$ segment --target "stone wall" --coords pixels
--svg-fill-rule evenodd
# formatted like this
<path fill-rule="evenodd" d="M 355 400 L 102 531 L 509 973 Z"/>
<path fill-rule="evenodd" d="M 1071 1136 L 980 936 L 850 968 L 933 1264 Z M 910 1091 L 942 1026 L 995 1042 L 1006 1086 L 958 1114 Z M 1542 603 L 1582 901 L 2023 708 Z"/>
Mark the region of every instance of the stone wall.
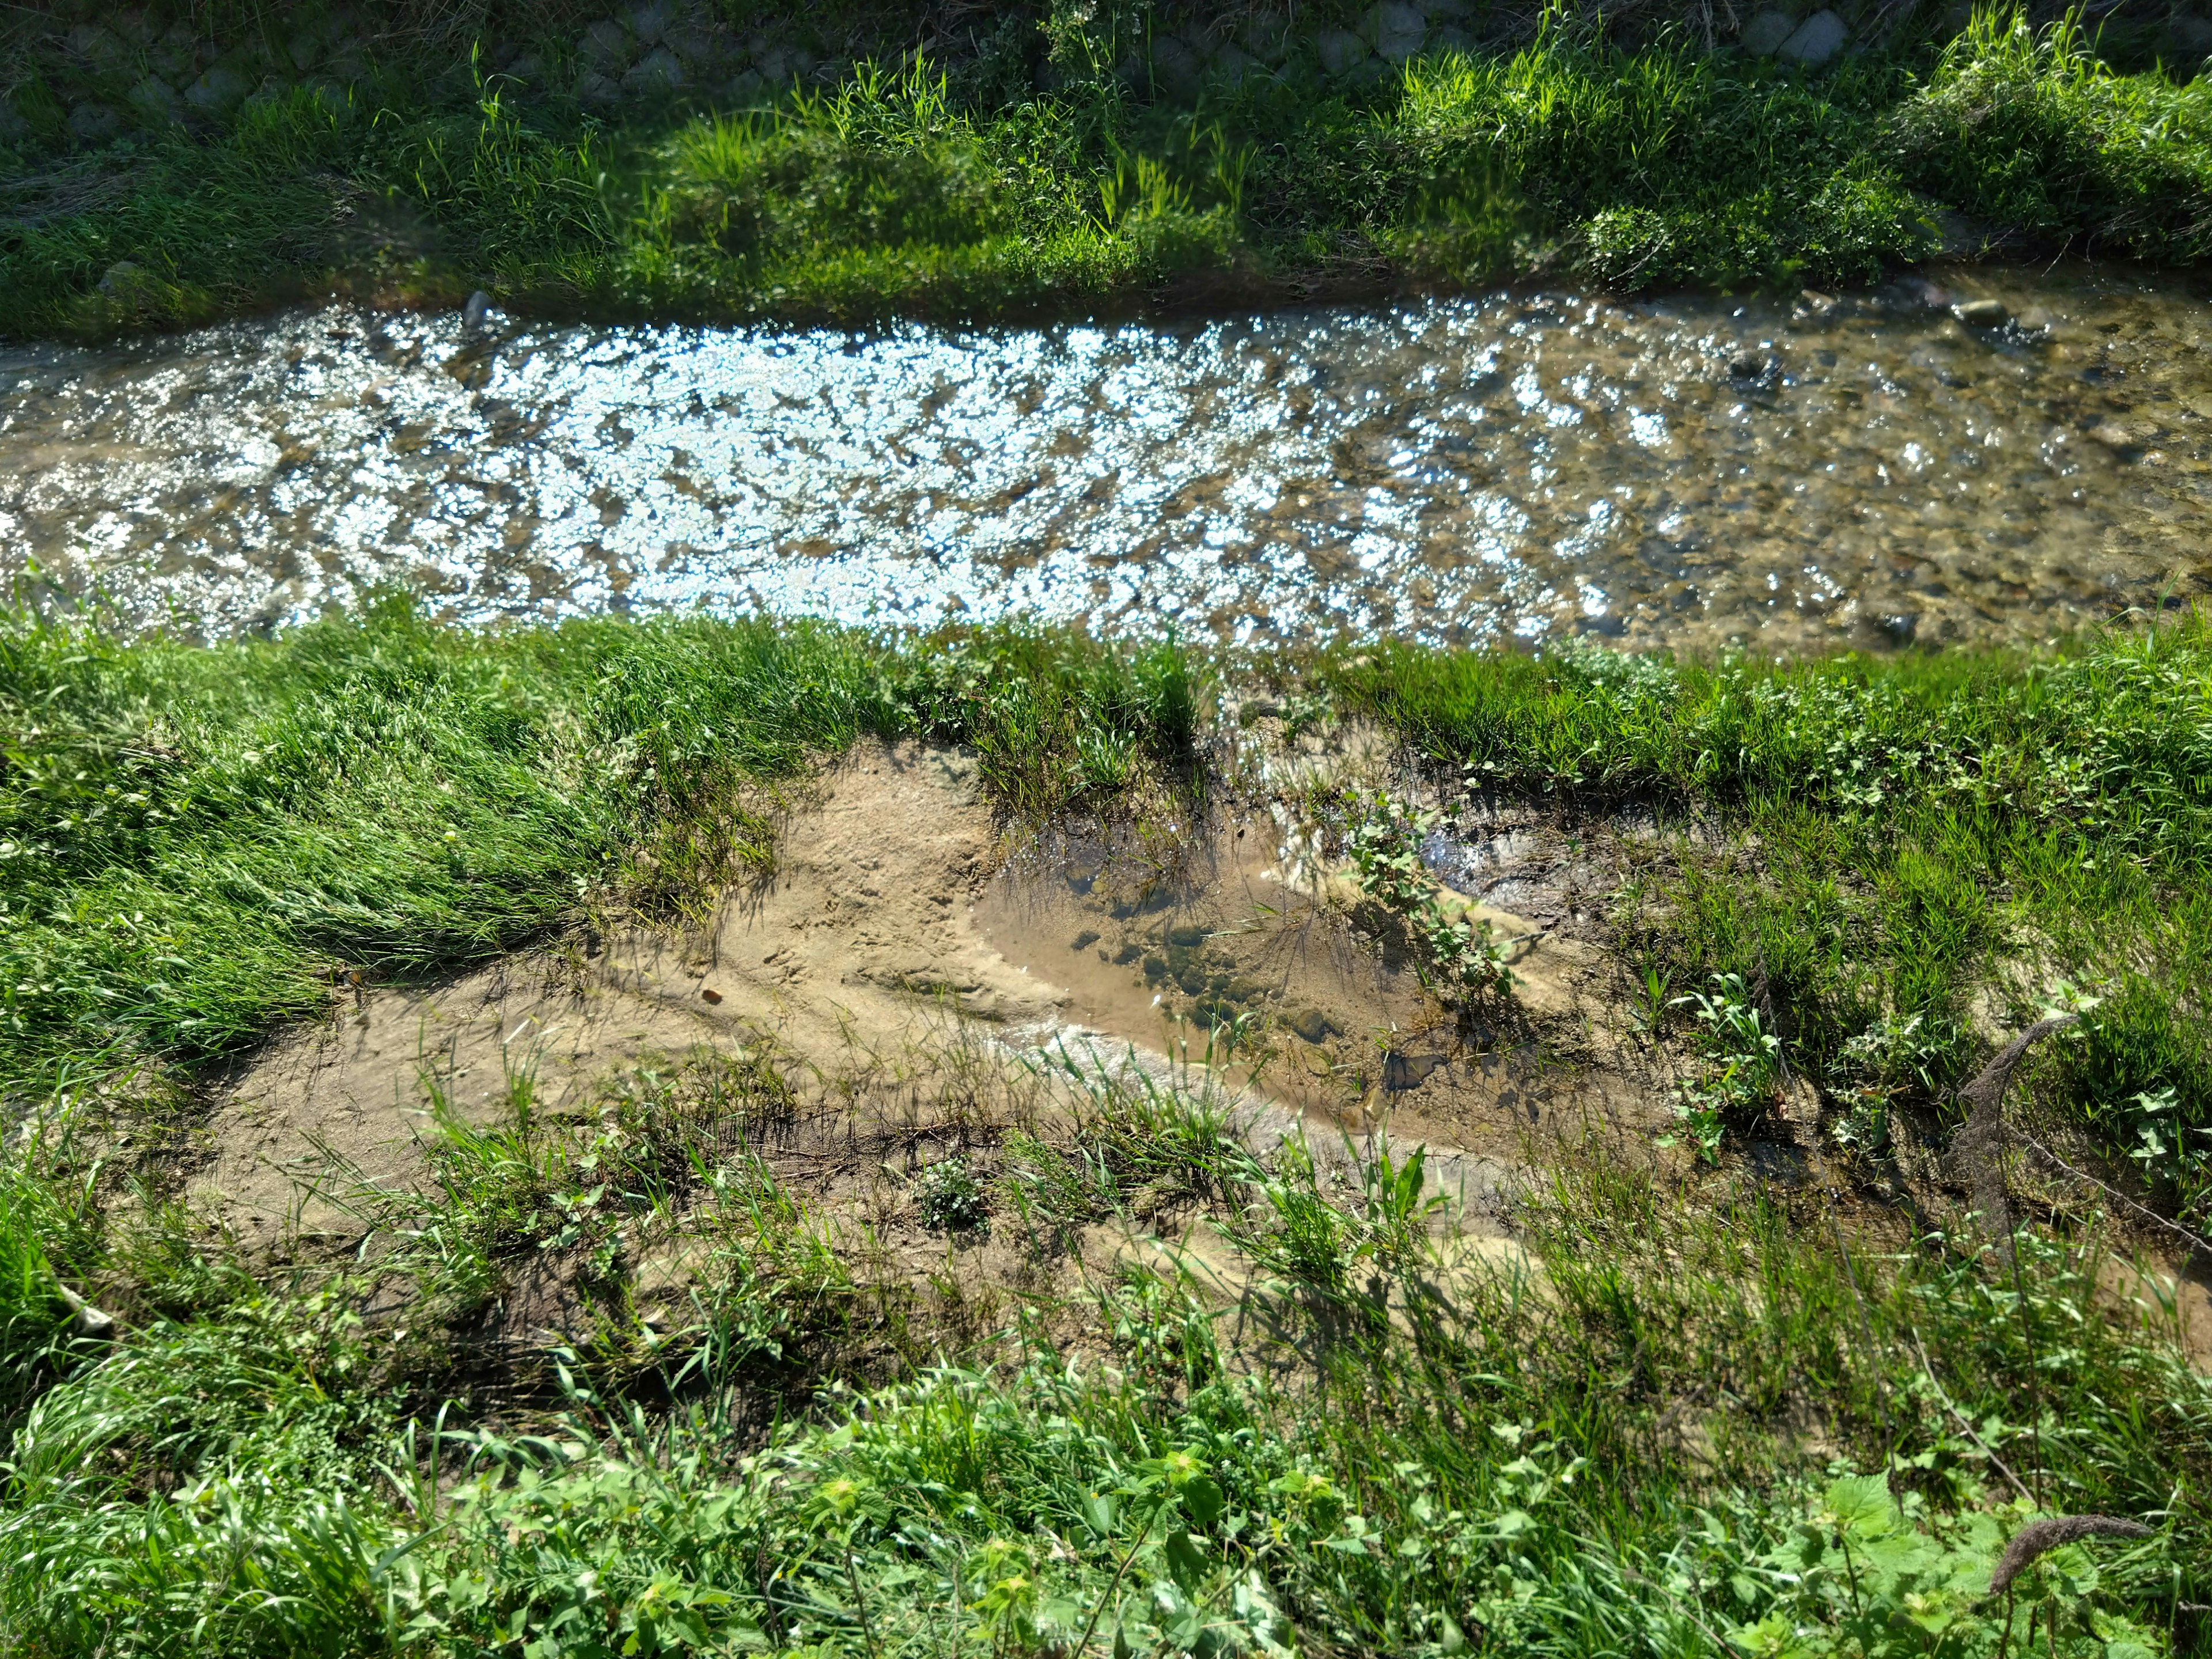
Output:
<path fill-rule="evenodd" d="M 776 27 L 745 27 L 706 0 L 643 0 L 570 17 L 568 27 L 489 31 L 472 64 L 455 43 L 447 45 L 432 89 L 465 97 L 483 73 L 532 96 L 569 100 L 587 112 L 672 99 L 727 108 L 762 105 L 797 83 L 836 80 L 860 56 L 895 57 L 919 44 L 953 66 L 991 58 L 994 82 L 1011 92 L 1056 78 L 1036 15 L 1001 9 L 988 30 L 951 28 L 918 9 L 908 32 L 839 33 L 796 8 Z M 0 78 L 0 141 L 94 148 L 136 131 L 219 124 L 251 103 L 306 86 L 338 93 L 383 69 L 416 70 L 429 54 L 379 29 L 376 18 L 340 6 L 212 37 L 189 21 L 124 6 L 46 16 L 42 27 L 18 27 Z M 1384 0 L 1363 12 L 1321 10 L 1319 27 L 1292 28 L 1285 13 L 1188 4 L 1133 9 L 1142 42 L 1124 46 L 1115 70 L 1142 94 L 1184 103 L 1212 82 L 1301 67 L 1346 84 L 1374 79 L 1416 55 L 1499 44 L 1527 31 L 1528 13 L 1462 0 Z M 1710 26 L 1717 47 L 1813 67 L 1866 46 L 1881 0 L 1776 0 L 1735 13 L 1722 0 L 1690 23 L 1692 38 Z M 2212 51 L 2212 14 L 2176 5 L 2107 14 L 2106 34 L 2139 60 L 2154 55 L 2193 71 Z M 1942 21 L 1955 28 L 1966 13 L 1960 0 Z M 1652 25 L 1659 11 L 1613 13 Z"/>

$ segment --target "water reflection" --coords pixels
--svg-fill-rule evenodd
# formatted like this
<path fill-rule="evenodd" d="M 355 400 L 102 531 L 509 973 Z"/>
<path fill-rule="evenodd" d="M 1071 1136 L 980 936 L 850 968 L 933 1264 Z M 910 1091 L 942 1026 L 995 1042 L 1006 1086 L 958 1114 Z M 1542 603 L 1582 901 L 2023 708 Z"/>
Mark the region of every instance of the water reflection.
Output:
<path fill-rule="evenodd" d="M 968 331 L 908 325 L 871 333 L 524 325 L 470 338 L 455 319 L 321 311 L 105 349 L 15 348 L 0 356 L 0 531 L 6 559 L 79 590 L 96 584 L 131 623 L 171 618 L 210 633 L 300 617 L 380 581 L 416 585 L 459 618 L 706 605 L 899 622 L 1021 611 L 1255 641 L 1344 629 L 1461 641 L 1594 630 L 1634 645 L 1744 643 L 1777 652 L 1909 640 L 2036 638 L 2124 605 L 2212 592 L 2212 310 L 2181 287 L 2124 273 L 1972 274 L 1960 284 L 2019 313 L 2004 330 L 1965 328 L 1924 282 L 1845 301 L 1611 302 L 1525 295 L 1176 324 Z"/>

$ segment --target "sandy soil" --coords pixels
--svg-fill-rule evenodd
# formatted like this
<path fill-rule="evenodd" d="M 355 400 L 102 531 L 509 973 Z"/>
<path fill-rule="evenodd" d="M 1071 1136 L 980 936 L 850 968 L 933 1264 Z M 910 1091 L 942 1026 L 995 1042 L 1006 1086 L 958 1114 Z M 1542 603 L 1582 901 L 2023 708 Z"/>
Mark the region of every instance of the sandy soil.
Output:
<path fill-rule="evenodd" d="M 648 1057 L 773 1042 L 813 1085 L 883 1114 L 929 1097 L 959 1028 L 1008 1053 L 1066 1048 L 1103 1057 L 1206 1057 L 1208 1012 L 1243 1013 L 1253 1036 L 1229 1060 L 1261 1103 L 1358 1133 L 1375 1130 L 1510 1162 L 1528 1130 L 1562 1118 L 1639 1124 L 1650 1118 L 1649 1079 L 1624 1070 L 1618 1044 L 1594 1065 L 1590 1034 L 1610 1024 L 1600 953 L 1577 937 L 1575 902 L 1546 876 L 1561 867 L 1533 832 L 1502 831 L 1489 855 L 1498 881 L 1513 880 L 1536 917 L 1486 909 L 1516 947 L 1515 997 L 1480 1021 L 1461 1019 L 1424 990 L 1409 961 L 1291 884 L 1265 815 L 1232 818 L 1165 860 L 1094 842 L 1042 842 L 1007 861 L 968 757 L 942 748 L 865 744 L 830 770 L 784 827 L 775 879 L 726 897 L 710 927 L 672 935 L 634 930 L 593 951 L 525 955 L 432 990 L 374 988 L 267 1048 L 232 1080 L 211 1128 L 219 1155 L 193 1196 L 250 1238 L 285 1229 L 346 1231 L 345 1185 L 407 1179 L 434 1088 L 464 1117 L 482 1121 L 500 1109 L 518 1073 L 533 1074 L 538 1100 L 557 1111 L 610 1072 Z"/>
<path fill-rule="evenodd" d="M 1212 1060 L 1256 1151 L 1302 1129 L 1335 1179 L 1356 1179 L 1354 1146 L 1429 1150 L 1429 1174 L 1480 1264 L 1497 1266 L 1498 1200 L 1550 1135 L 1607 1134 L 1631 1158 L 1661 1158 L 1671 1073 L 1628 1031 L 1626 987 L 1604 951 L 1601 902 L 1616 881 L 1587 845 L 1529 814 L 1461 823 L 1439 872 L 1513 947 L 1514 994 L 1454 1010 L 1428 994 L 1389 918 L 1300 864 L 1279 811 L 1225 811 L 1203 834 L 1167 842 L 1050 837 L 1008 851 L 967 757 L 941 747 L 865 744 L 824 772 L 782 828 L 774 880 L 726 897 L 708 924 L 674 934 L 634 930 L 564 951 L 520 956 L 436 988 L 369 988 L 262 1052 L 229 1082 L 210 1127 L 218 1154 L 191 1188 L 192 1202 L 252 1246 L 332 1250 L 361 1237 L 374 1197 L 416 1181 L 434 1092 L 468 1121 L 495 1120 L 525 1073 L 543 1111 L 584 1112 L 611 1073 L 706 1052 L 769 1051 L 794 1083 L 799 1108 L 768 1152 L 781 1177 L 811 1205 L 866 1231 L 876 1274 L 928 1288 L 948 1332 L 988 1323 L 1011 1298 L 1060 1297 L 1137 1260 L 1178 1274 L 1264 1323 L 1246 1263 L 1189 1206 L 1089 1229 L 1048 1251 L 1011 1226 L 952 1238 L 922 1224 L 909 1187 L 930 1159 L 991 1146 L 1002 1130 L 1054 1109 L 1036 1073 L 1057 1061 L 1167 1073 Z M 639 1308 L 678 1302 L 704 1262 L 700 1246 L 677 1235 L 653 1242 L 635 1273 Z M 514 1334 L 545 1340 L 580 1310 L 552 1263 L 515 1291 Z M 1763 1175 L 1795 1185 L 1820 1174 L 1816 1138 L 1784 1126 L 1753 1160 Z M 2187 1285 L 2192 1328 L 2212 1335 L 2201 1285 Z M 1233 1047 L 1207 1032 L 1234 1020 Z"/>

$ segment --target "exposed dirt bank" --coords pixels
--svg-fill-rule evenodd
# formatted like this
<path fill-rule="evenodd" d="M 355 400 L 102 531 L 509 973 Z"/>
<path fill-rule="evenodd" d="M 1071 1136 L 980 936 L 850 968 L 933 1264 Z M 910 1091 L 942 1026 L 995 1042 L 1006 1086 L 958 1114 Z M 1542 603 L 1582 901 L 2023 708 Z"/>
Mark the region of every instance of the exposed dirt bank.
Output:
<path fill-rule="evenodd" d="M 746 1151 L 866 1261 L 870 1277 L 925 1297 L 929 1324 L 948 1340 L 991 1329 L 1014 1300 L 1054 1307 L 1133 1264 L 1181 1278 L 1264 1329 L 1271 1291 L 1200 1179 L 1161 1176 L 1125 1212 L 1014 1212 L 948 1225 L 935 1170 L 952 1164 L 977 1190 L 1018 1191 L 1020 1146 L 1066 1140 L 1105 1092 L 1135 1099 L 1152 1079 L 1196 1091 L 1263 1158 L 1300 1132 L 1329 1184 L 1357 1191 L 1375 1155 L 1424 1149 L 1433 1227 L 1466 1238 L 1470 1270 L 1518 1262 L 1495 1217 L 1547 1141 L 1599 1136 L 1633 1159 L 1689 1166 L 1671 1105 L 1678 1063 L 1635 1029 L 1632 990 L 1605 945 L 1619 844 L 1511 807 L 1459 823 L 1430 856 L 1452 897 L 1508 944 L 1510 994 L 1446 1002 L 1429 985 L 1405 933 L 1340 873 L 1315 866 L 1286 805 L 1320 766 L 1352 778 L 1382 763 L 1364 744 L 1287 742 L 1261 758 L 1284 787 L 1185 823 L 1009 841 L 958 750 L 867 743 L 825 769 L 782 825 L 774 878 L 726 894 L 704 925 L 669 933 L 634 927 L 521 957 L 437 988 L 364 988 L 319 1024 L 276 1042 L 228 1083 L 210 1127 L 218 1154 L 191 1188 L 194 1205 L 251 1244 L 277 1254 L 352 1251 L 425 1176 L 440 1102 L 477 1127 L 511 1121 L 520 1079 L 545 1121 L 586 1125 L 624 1074 L 733 1060 L 770 1067 L 787 1095 L 776 1113 L 744 1130 Z M 628 1294 L 649 1326 L 710 1272 L 716 1249 L 678 1213 L 635 1240 Z M 572 1339 L 592 1308 L 556 1258 L 513 1276 L 493 1323 L 508 1345 Z M 1818 1135 L 1818 1102 L 1793 1097 L 1746 1149 L 1756 1173 L 1788 1188 L 1849 1184 Z M 2202 1286 L 2182 1281 L 2194 1328 L 2212 1334 Z"/>
<path fill-rule="evenodd" d="M 968 758 L 947 749 L 869 744 L 830 768 L 784 828 L 775 878 L 725 896 L 709 926 L 670 934 L 639 928 L 510 960 L 439 988 L 367 988 L 324 1024 L 275 1043 L 231 1082 L 213 1127 L 220 1158 L 197 1188 L 202 1200 L 251 1234 L 300 1217 L 299 1188 L 337 1163 L 374 1181 L 404 1177 L 434 1088 L 465 1117 L 488 1120 L 526 1071 L 555 1111 L 575 1105 L 609 1073 L 652 1056 L 773 1044 L 808 1092 L 883 1118 L 915 1110 L 984 1050 L 1001 1060 L 1061 1050 L 1085 1060 L 1208 1063 L 1235 1076 L 1256 1108 L 1352 1131 L 1512 1158 L 1526 1132 L 1566 1115 L 1646 1134 L 1663 1115 L 1648 1060 L 1620 1042 L 1593 916 L 1569 890 L 1577 870 L 1540 830 L 1500 823 L 1463 878 L 1468 889 L 1508 894 L 1540 920 L 1483 906 L 1512 949 L 1515 994 L 1492 1008 L 1455 1012 L 1426 988 L 1404 949 L 1302 885 L 1268 816 L 1230 814 L 1200 833 L 1155 847 L 1052 837 L 1006 856 Z M 312 1227 L 343 1224 L 312 1201 L 301 1218 Z"/>

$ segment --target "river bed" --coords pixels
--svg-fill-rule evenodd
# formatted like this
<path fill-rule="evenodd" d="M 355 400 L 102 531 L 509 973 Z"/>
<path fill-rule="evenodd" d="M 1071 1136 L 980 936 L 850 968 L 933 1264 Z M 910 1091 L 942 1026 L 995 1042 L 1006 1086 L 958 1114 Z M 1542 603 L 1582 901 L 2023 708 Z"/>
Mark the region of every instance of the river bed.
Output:
<path fill-rule="evenodd" d="M 586 325 L 326 308 L 92 348 L 21 344 L 0 349 L 0 565 L 101 602 L 119 623 L 211 636 L 296 622 L 380 586 L 407 586 L 459 621 L 671 609 L 802 612 L 890 625 L 1023 614 L 1259 644 L 1351 633 L 1465 643 L 1591 633 L 1627 646 L 1802 652 L 1956 641 L 2032 643 L 2118 611 L 2212 594 L 2212 308 L 2188 283 L 2126 270 L 1917 276 L 1857 295 L 1635 301 L 1526 293 L 1196 319 L 970 329 L 907 323 L 864 331 Z M 2012 320 L 1971 327 L 1952 304 L 1996 299 Z"/>

